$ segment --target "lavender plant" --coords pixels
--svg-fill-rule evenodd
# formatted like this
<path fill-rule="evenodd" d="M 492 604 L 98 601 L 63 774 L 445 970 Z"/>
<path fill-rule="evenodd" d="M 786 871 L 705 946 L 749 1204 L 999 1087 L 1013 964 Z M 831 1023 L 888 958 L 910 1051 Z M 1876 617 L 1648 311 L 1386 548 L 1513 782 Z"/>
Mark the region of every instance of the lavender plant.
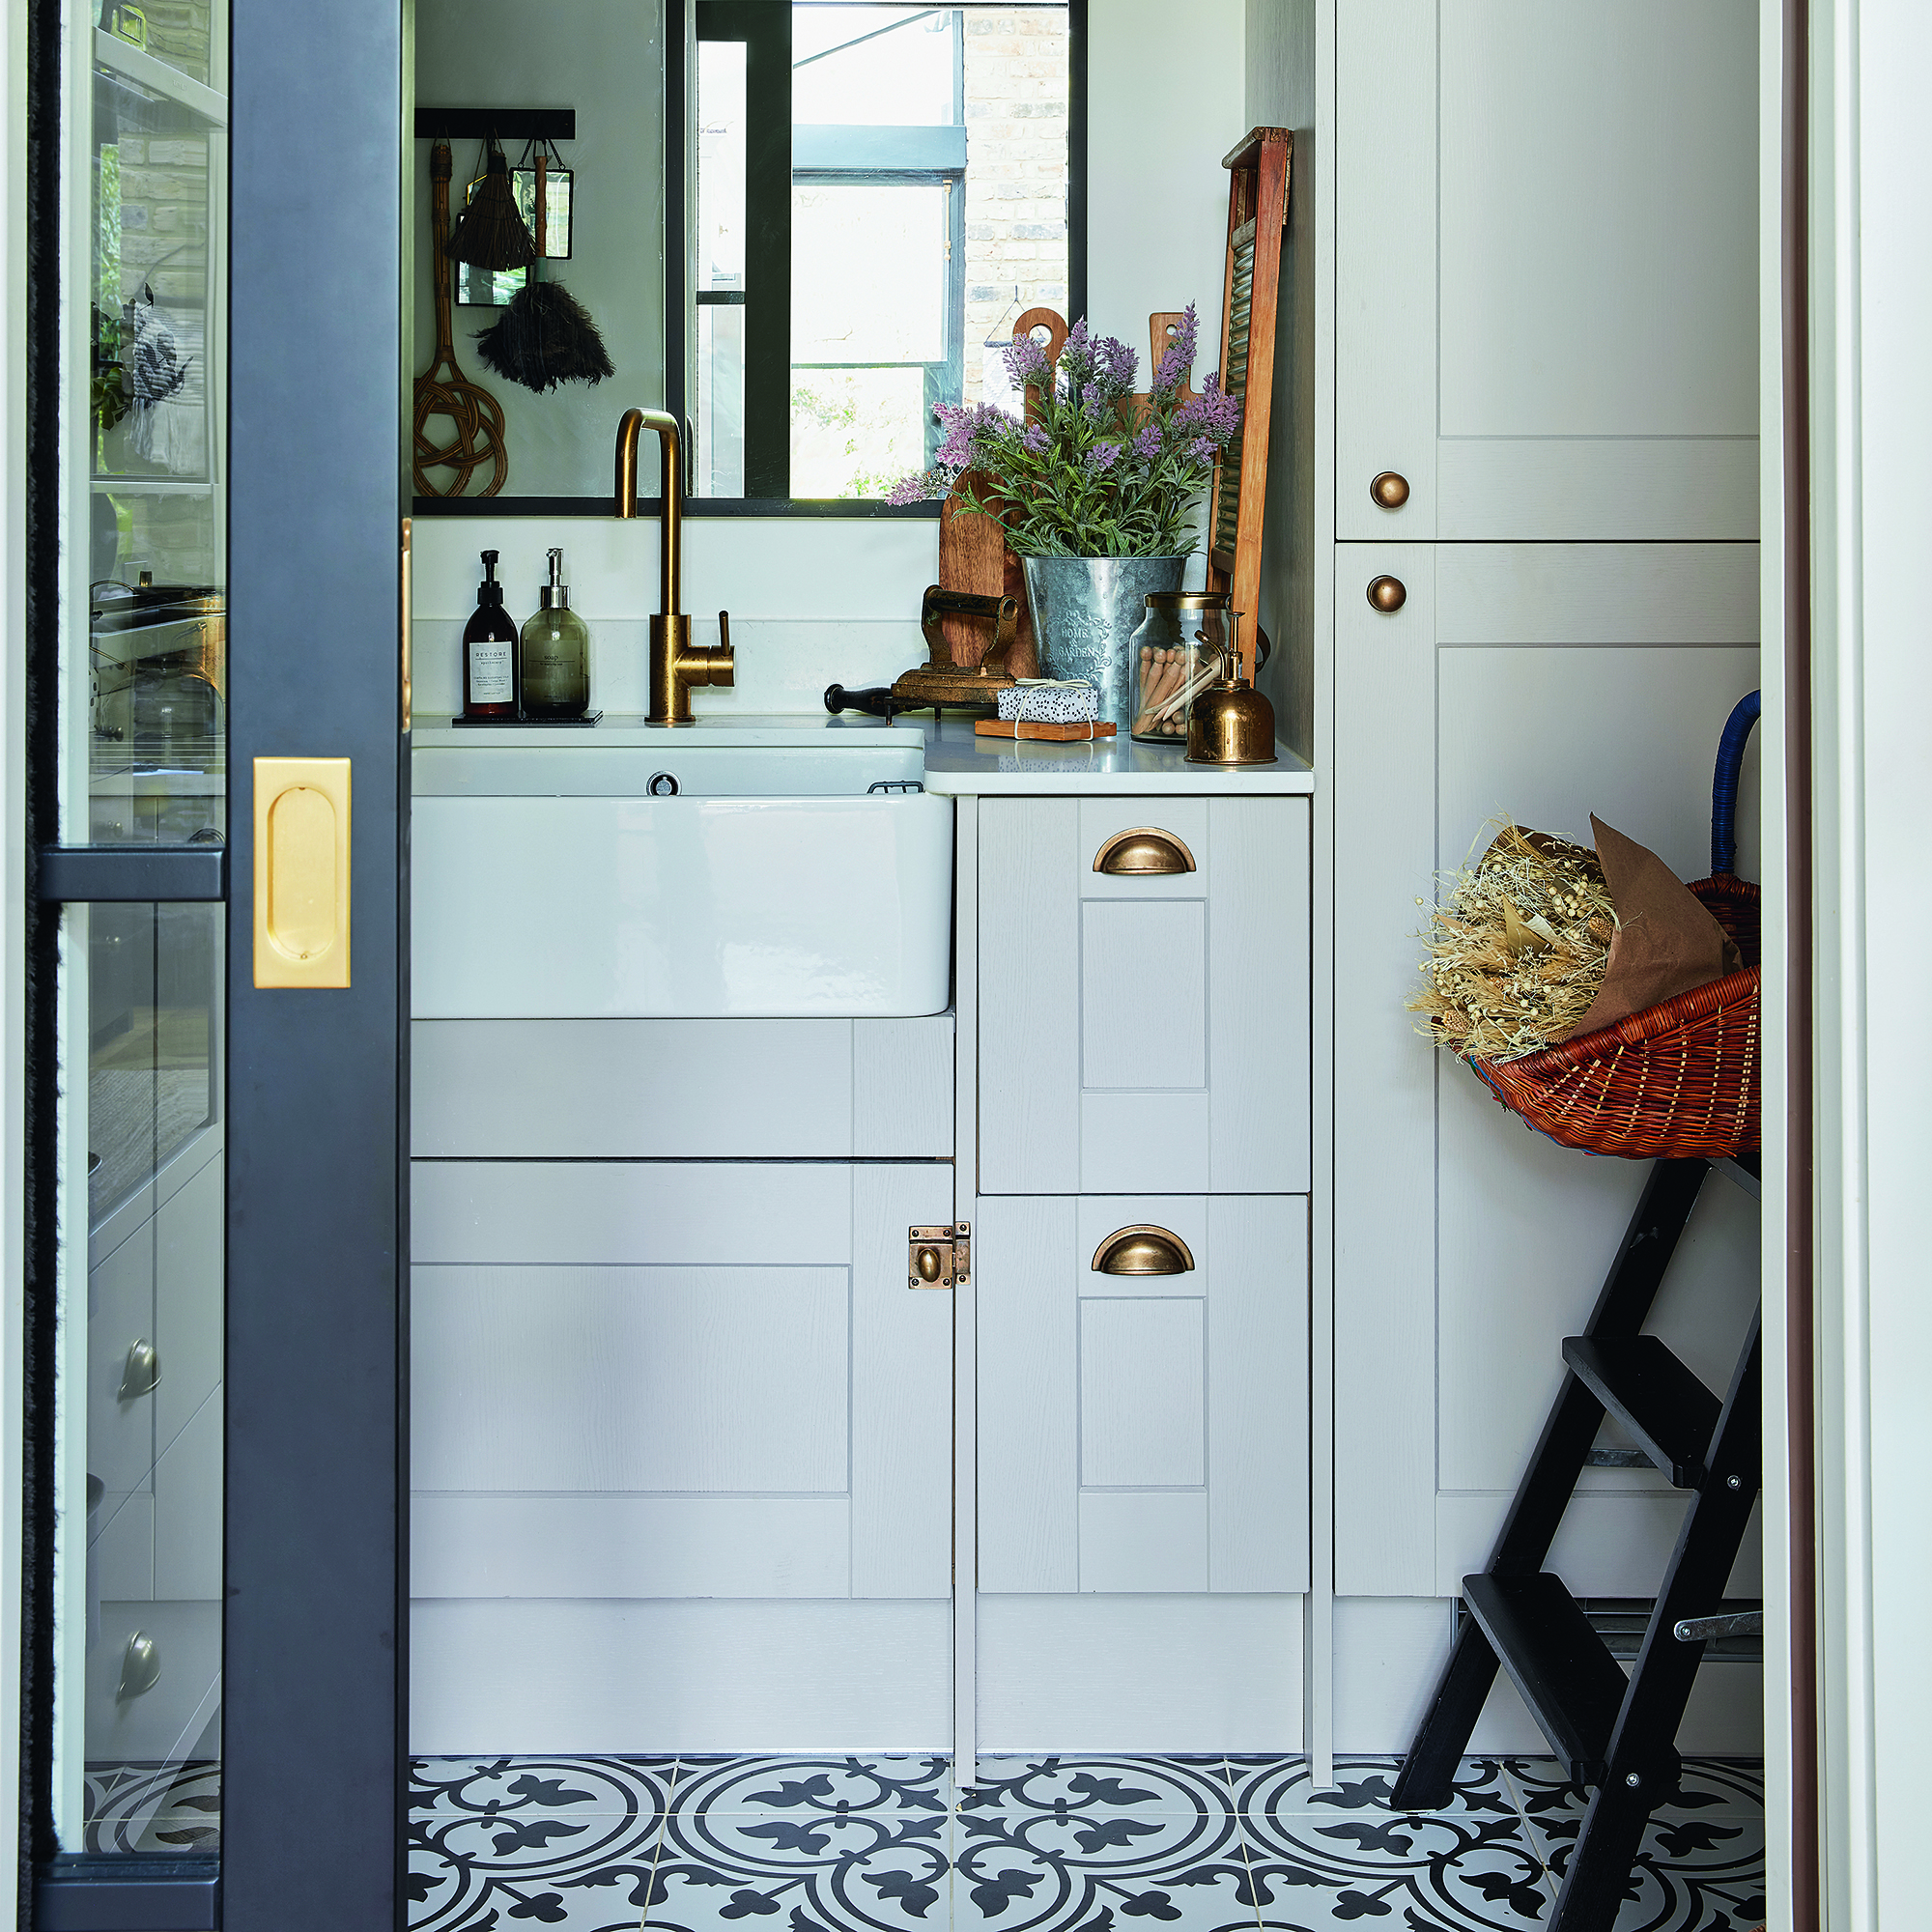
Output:
<path fill-rule="evenodd" d="M 1194 547 L 1189 525 L 1219 453 L 1231 447 L 1240 425 L 1240 401 L 1221 390 L 1218 371 L 1208 376 L 1199 394 L 1181 399 L 1197 350 L 1197 313 L 1190 303 L 1176 339 L 1158 359 L 1144 412 L 1133 402 L 1138 357 L 1114 337 L 1092 338 L 1084 319 L 1068 333 L 1056 364 L 1031 336 L 1016 338 L 1004 353 L 1009 381 L 1028 397 L 1028 418 L 1017 418 L 992 405 L 938 406 L 934 414 L 947 432 L 933 469 L 904 478 L 886 498 L 901 504 L 947 496 L 969 469 L 990 480 L 984 494 L 971 481 L 961 493 L 962 511 L 989 516 L 1001 524 L 1015 554 L 1130 557 L 1176 555 Z"/>

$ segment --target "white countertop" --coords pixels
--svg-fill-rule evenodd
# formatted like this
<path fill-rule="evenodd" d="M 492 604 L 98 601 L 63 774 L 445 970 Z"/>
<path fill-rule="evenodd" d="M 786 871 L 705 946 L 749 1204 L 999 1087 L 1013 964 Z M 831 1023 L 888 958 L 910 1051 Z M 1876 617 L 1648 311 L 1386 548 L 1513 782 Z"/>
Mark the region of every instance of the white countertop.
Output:
<path fill-rule="evenodd" d="M 1275 765 L 1227 769 L 1190 765 L 1179 747 L 1142 745 L 1124 737 L 1088 742 L 1015 741 L 976 736 L 972 718 L 901 715 L 891 724 L 862 715 L 776 714 L 762 717 L 712 715 L 685 726 L 649 725 L 640 716 L 607 715 L 592 726 L 454 726 L 444 722 L 418 718 L 412 738 L 415 748 L 479 748 L 493 744 L 535 748 L 660 746 L 676 737 L 708 746 L 776 746 L 848 732 L 888 733 L 895 741 L 923 743 L 925 789 L 937 795 L 1231 794 L 1247 795 L 1311 794 L 1316 786 L 1312 768 L 1281 745 Z"/>

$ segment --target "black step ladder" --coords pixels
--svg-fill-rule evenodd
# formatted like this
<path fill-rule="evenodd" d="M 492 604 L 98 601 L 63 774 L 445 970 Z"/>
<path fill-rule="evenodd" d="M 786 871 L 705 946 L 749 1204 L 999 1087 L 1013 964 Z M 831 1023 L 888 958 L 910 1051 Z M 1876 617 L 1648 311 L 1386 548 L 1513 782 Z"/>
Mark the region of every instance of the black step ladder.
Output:
<path fill-rule="evenodd" d="M 1674 1740 L 1706 1645 L 1678 1633 L 1720 1600 L 1758 1492 L 1760 1473 L 1759 1319 L 1755 1314 L 1722 1402 L 1659 1341 L 1639 1333 L 1712 1166 L 1756 1195 L 1755 1155 L 1740 1161 L 1662 1160 L 1656 1163 L 1583 1334 L 1565 1339 L 1563 1383 L 1484 1572 L 1463 1579 L 1463 1625 L 1425 1718 L 1392 1787 L 1391 1808 L 1417 1811 L 1442 1807 L 1500 1662 L 1574 1780 L 1593 1791 L 1548 1932 L 1611 1932 L 1651 1811 L 1676 1791 L 1681 1766 Z M 1542 1568 L 1605 1414 L 1617 1416 L 1657 1467 L 1692 1497 L 1629 1678 L 1560 1579 Z"/>

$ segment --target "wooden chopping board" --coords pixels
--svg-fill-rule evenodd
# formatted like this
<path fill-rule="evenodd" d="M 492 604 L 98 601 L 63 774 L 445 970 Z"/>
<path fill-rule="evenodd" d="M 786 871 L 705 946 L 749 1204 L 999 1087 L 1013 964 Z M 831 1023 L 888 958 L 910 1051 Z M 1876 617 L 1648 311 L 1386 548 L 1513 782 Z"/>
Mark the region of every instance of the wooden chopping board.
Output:
<path fill-rule="evenodd" d="M 1006 668 L 1016 677 L 1037 677 L 1040 672 L 1021 562 L 1008 547 L 1002 528 L 990 518 L 958 514 L 958 485 L 942 505 L 938 582 L 942 588 L 994 596 L 1012 596 L 1019 604 L 1018 629 Z M 942 619 L 942 632 L 954 665 L 970 667 L 980 664 L 993 636 L 988 625 L 953 615 Z M 1017 318 L 1013 332 L 1015 339 L 1037 330 L 1044 331 L 1047 355 L 1056 361 L 1068 332 L 1067 323 L 1054 310 L 1034 307 Z M 967 472 L 960 485 L 971 482 L 981 497 L 991 494 L 991 481 L 979 472 Z"/>

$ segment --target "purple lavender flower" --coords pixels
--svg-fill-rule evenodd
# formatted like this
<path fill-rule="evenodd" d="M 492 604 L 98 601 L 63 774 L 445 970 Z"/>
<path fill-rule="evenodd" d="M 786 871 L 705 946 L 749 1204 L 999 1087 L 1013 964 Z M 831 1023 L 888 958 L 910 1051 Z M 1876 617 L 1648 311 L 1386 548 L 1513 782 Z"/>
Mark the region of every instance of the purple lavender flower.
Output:
<path fill-rule="evenodd" d="M 1086 319 L 1082 318 L 1076 322 L 1065 339 L 1059 360 L 1059 367 L 1065 378 L 1069 393 L 1077 392 L 1093 374 L 1094 366 L 1094 349 Z"/>
<path fill-rule="evenodd" d="M 949 494 L 954 477 L 941 469 L 909 473 L 893 486 L 884 499 L 888 504 L 903 506 L 943 497 Z"/>
<path fill-rule="evenodd" d="M 1086 460 L 1088 467 L 1097 474 L 1105 474 L 1110 471 L 1121 453 L 1121 444 L 1103 441 L 1095 444 L 1089 452 Z"/>
<path fill-rule="evenodd" d="M 1217 445 L 1211 438 L 1204 435 L 1196 438 L 1188 444 L 1187 455 L 1189 460 L 1193 462 L 1210 461 L 1216 453 Z"/>
<path fill-rule="evenodd" d="M 1137 374 L 1138 358 L 1134 351 L 1116 338 L 1100 338 L 1096 346 L 1096 368 L 1100 377 L 1116 394 L 1131 394 Z"/>
<path fill-rule="evenodd" d="M 1019 427 L 1017 420 L 993 405 L 981 403 L 964 406 L 938 404 L 933 414 L 947 433 L 937 457 L 937 467 L 957 472 L 973 467 L 980 454 L 1002 432 L 1010 433 Z"/>
<path fill-rule="evenodd" d="M 1043 424 L 1034 422 L 1028 425 L 1022 440 L 1025 448 L 1034 455 L 1040 456 L 1047 454 L 1051 446 L 1051 439 Z"/>
<path fill-rule="evenodd" d="M 1182 405 L 1175 413 L 1173 420 L 1178 429 L 1196 432 L 1210 438 L 1218 444 L 1225 445 L 1238 430 L 1241 419 L 1241 399 L 1221 390 L 1219 371 L 1209 373 L 1200 394 Z"/>
<path fill-rule="evenodd" d="M 1043 346 L 1030 334 L 1015 337 L 1006 348 L 1002 355 L 1008 377 L 1014 389 L 1051 384 L 1053 367 L 1049 362 Z"/>
<path fill-rule="evenodd" d="M 1161 445 L 1161 431 L 1158 422 L 1150 421 L 1141 431 L 1134 440 L 1133 447 L 1136 455 L 1145 460 L 1151 461 L 1158 455 Z"/>
<path fill-rule="evenodd" d="M 1156 396 L 1169 396 L 1179 388 L 1192 365 L 1197 349 L 1198 326 L 1195 305 L 1191 302 L 1185 310 L 1176 335 L 1162 355 L 1154 372 L 1152 387 Z"/>

